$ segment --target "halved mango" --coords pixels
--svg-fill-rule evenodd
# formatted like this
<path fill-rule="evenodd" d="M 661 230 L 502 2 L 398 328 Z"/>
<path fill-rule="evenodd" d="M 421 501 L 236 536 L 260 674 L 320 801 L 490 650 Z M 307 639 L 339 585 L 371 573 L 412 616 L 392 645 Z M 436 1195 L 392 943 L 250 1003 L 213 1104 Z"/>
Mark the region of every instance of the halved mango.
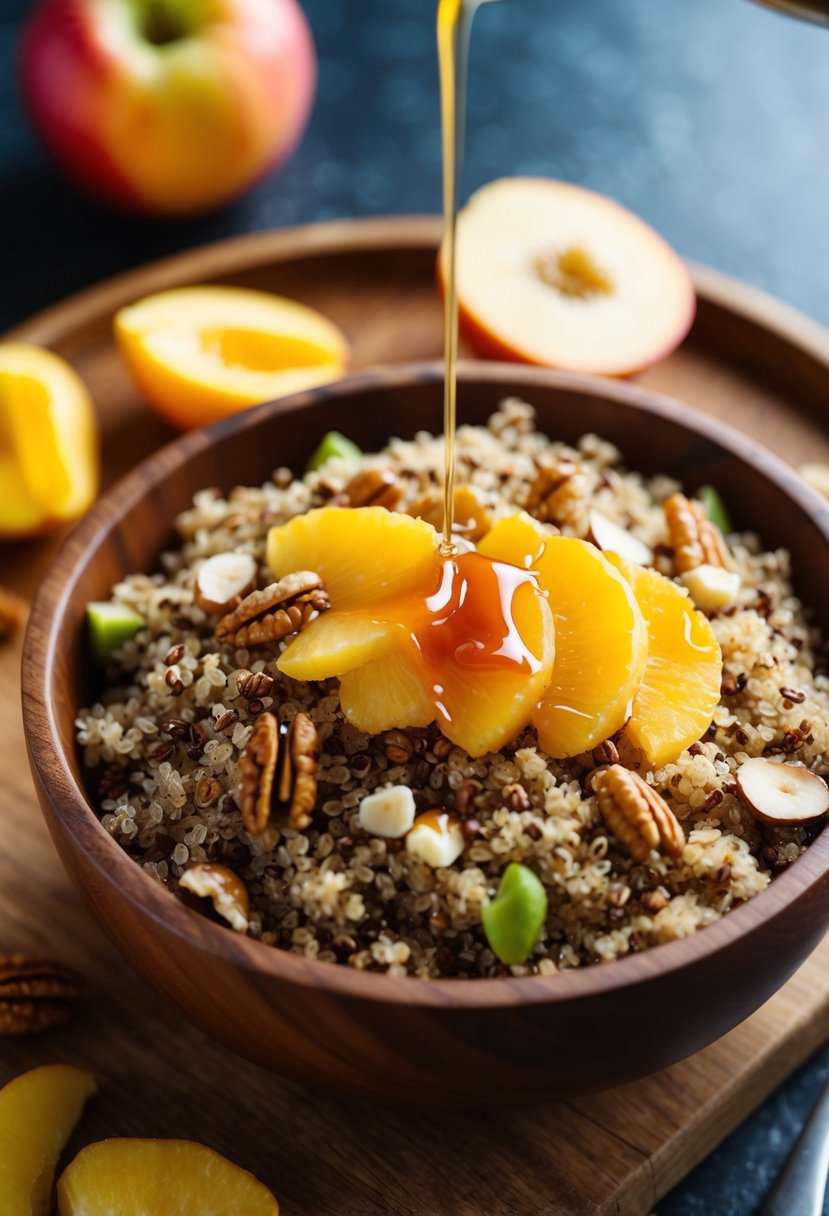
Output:
<path fill-rule="evenodd" d="M 26 537 L 58 527 L 64 522 L 76 519 L 93 503 L 99 484 L 99 445 L 97 420 L 89 392 L 73 368 L 61 358 L 45 349 L 21 343 L 0 343 L 0 537 Z"/>
<path fill-rule="evenodd" d="M 395 631 L 396 635 L 391 649 L 382 658 L 350 671 L 343 675 L 340 682 L 340 702 L 344 714 L 353 725 L 369 734 L 378 734 L 387 729 L 425 726 L 435 720 L 436 712 L 425 686 L 422 661 L 413 642 L 402 628 Z"/>
<path fill-rule="evenodd" d="M 348 360 L 349 346 L 343 333 L 322 314 L 294 300 L 263 292 L 222 286 L 182 287 L 154 294 L 118 311 L 114 323 L 116 342 L 131 375 L 151 405 L 174 426 L 185 429 L 209 424 L 247 407 L 329 382 L 341 375 Z"/>
<path fill-rule="evenodd" d="M 550 535 L 530 516 L 520 513 L 500 521 L 479 545 L 479 551 L 536 571 L 540 587 L 548 593 L 555 627 L 556 651 L 551 683 L 531 716 L 542 748 L 556 758 L 570 757 L 589 750 L 619 730 L 631 712 L 631 706 L 645 670 L 648 648 L 646 623 L 628 583 L 595 546 L 584 540 Z"/>
<path fill-rule="evenodd" d="M 280 1206 L 272 1193 L 251 1174 L 204 1145 L 182 1140 L 112 1139 L 86 1146 L 63 1172 L 58 1184 L 58 1216 L 278 1216 Z"/>
<path fill-rule="evenodd" d="M 674 760 L 688 746 L 701 738 L 711 721 L 720 697 L 722 673 L 722 654 L 709 621 L 694 605 L 687 592 L 671 580 L 656 571 L 625 562 L 613 554 L 608 558 L 622 571 L 630 583 L 648 626 L 649 644 L 648 657 L 640 687 L 633 702 L 632 714 L 625 728 L 625 735 L 635 747 L 642 751 L 654 769 Z"/>
<path fill-rule="evenodd" d="M 52 1186 L 56 1164 L 81 1114 L 84 1104 L 97 1088 L 94 1076 L 85 1070 L 67 1065 L 54 1064 L 36 1068 L 13 1079 L 0 1092 L 0 1212 L 5 1216 L 48 1216 L 52 1208 Z"/>
<path fill-rule="evenodd" d="M 323 614 L 302 629 L 301 633 L 293 640 L 277 661 L 277 668 L 286 675 L 294 679 L 315 681 L 343 675 L 376 660 L 392 647 L 396 631 L 394 626 L 372 619 L 369 615 L 343 610 L 332 610 Z"/>

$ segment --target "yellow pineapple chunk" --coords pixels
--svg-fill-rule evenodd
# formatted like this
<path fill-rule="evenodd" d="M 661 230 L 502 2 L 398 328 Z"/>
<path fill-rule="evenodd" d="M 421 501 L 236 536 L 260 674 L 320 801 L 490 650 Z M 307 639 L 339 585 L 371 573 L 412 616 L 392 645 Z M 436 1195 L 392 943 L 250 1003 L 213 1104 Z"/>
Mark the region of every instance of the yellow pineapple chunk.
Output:
<path fill-rule="evenodd" d="M 48 1216 L 52 1208 L 52 1189 L 55 1167 L 87 1100 L 97 1089 L 93 1074 L 79 1068 L 58 1064 L 39 1067 L 12 1080 L 0 1092 L 0 1212 L 5 1216 Z"/>
<path fill-rule="evenodd" d="M 536 571 L 541 589 L 547 592 L 555 626 L 556 652 L 551 682 L 532 715 L 542 749 L 558 759 L 585 753 L 620 729 L 628 717 L 645 669 L 649 645 L 645 620 L 628 583 L 595 546 L 586 541 L 548 534 L 532 517 L 520 512 L 499 522 L 478 547 L 481 552 Z"/>
<path fill-rule="evenodd" d="M 720 697 L 722 673 L 722 655 L 710 623 L 694 605 L 686 591 L 668 578 L 653 570 L 630 564 L 612 555 L 611 559 L 629 581 L 648 625 L 649 651 L 643 679 L 633 704 L 633 711 L 624 734 L 645 756 L 652 767 L 657 768 L 676 759 L 685 748 L 700 738 L 709 726 Z"/>
<path fill-rule="evenodd" d="M 378 621 L 365 614 L 347 611 L 329 610 L 306 626 L 289 645 L 277 661 L 277 668 L 289 677 L 300 680 L 320 680 L 342 675 L 379 658 L 392 647 L 396 630 L 395 626 Z"/>
<path fill-rule="evenodd" d="M 425 687 L 421 659 L 414 644 L 402 628 L 397 629 L 392 649 L 382 658 L 342 675 L 340 686 L 340 698 L 342 710 L 349 721 L 360 730 L 374 735 L 388 729 L 428 725 L 436 718 L 435 709 Z"/>
<path fill-rule="evenodd" d="M 206 1146 L 183 1140 L 111 1139 L 85 1147 L 64 1171 L 58 1183 L 58 1216 L 278 1216 L 279 1206 L 271 1192 L 251 1174 Z"/>
<path fill-rule="evenodd" d="M 424 521 L 380 507 L 345 508 L 325 507 L 297 516 L 286 524 L 270 528 L 265 558 L 276 579 L 298 570 L 312 570 L 321 577 L 333 609 L 361 609 L 373 602 L 407 593 L 428 579 L 439 540 L 434 528 Z"/>

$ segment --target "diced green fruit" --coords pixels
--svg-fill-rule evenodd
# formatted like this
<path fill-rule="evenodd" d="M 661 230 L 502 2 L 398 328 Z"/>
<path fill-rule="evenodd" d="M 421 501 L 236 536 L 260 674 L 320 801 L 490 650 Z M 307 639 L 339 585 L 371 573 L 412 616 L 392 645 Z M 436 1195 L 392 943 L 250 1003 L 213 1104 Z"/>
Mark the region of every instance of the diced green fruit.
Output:
<path fill-rule="evenodd" d="M 97 663 L 103 665 L 107 663 L 116 649 L 136 634 L 145 624 L 144 620 L 129 607 L 110 601 L 92 602 L 87 605 L 87 617 L 90 640 L 94 657 Z"/>
<path fill-rule="evenodd" d="M 699 488 L 696 496 L 703 506 L 709 520 L 716 525 L 723 534 L 727 535 L 734 531 L 733 523 L 728 510 L 718 491 L 712 485 L 704 485 Z"/>
<path fill-rule="evenodd" d="M 536 943 L 547 916 L 548 900 L 543 884 L 532 870 L 520 863 L 511 863 L 503 873 L 495 901 L 482 909 L 482 923 L 489 945 L 501 962 L 510 965 L 521 964 L 526 960 Z"/>
<path fill-rule="evenodd" d="M 325 435 L 308 462 L 305 470 L 309 472 L 318 470 L 330 459 L 336 457 L 352 461 L 358 461 L 363 454 L 360 448 L 352 441 L 337 431 L 331 431 Z"/>

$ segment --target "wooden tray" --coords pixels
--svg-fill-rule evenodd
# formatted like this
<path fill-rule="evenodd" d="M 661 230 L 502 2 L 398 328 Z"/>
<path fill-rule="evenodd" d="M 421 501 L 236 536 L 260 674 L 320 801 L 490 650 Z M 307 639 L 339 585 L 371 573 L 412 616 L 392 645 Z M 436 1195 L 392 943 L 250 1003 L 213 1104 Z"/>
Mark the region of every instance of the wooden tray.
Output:
<path fill-rule="evenodd" d="M 37 810 L 24 755 L 18 688 L 19 641 L 0 650 L 0 807 L 7 830 L 0 861 L 0 950 L 55 953 L 89 976 L 88 993 L 71 1026 L 40 1038 L 0 1041 L 0 1083 L 25 1068 L 56 1059 L 91 1066 L 102 1083 L 72 1147 L 109 1135 L 182 1136 L 205 1141 L 253 1171 L 275 1189 L 287 1216 L 420 1216 L 628 1214 L 642 1216 L 829 1035 L 829 942 L 749 1021 L 702 1053 L 654 1077 L 596 1097 L 533 1109 L 456 1114 L 386 1111 L 321 1095 L 280 1080 L 212 1045 L 134 976 L 87 913 L 61 869 Z M 101 413 L 107 482 L 170 435 L 141 404 L 123 372 L 110 339 L 113 309 L 153 290 L 196 281 L 224 282 L 278 290 L 320 307 L 349 332 L 356 365 L 435 357 L 441 348 L 440 311 L 433 280 L 439 221 L 428 218 L 351 221 L 249 236 L 169 259 L 92 289 L 38 316 L 8 335 L 49 346 L 73 361 L 89 384 Z M 694 270 L 701 304 L 695 327 L 683 348 L 641 379 L 742 427 L 792 462 L 829 459 L 823 414 L 829 400 L 829 332 L 765 295 L 708 270 Z M 0 580 L 31 596 L 57 541 L 0 548 Z M 727 999 L 727 994 L 709 993 L 700 999 Z"/>

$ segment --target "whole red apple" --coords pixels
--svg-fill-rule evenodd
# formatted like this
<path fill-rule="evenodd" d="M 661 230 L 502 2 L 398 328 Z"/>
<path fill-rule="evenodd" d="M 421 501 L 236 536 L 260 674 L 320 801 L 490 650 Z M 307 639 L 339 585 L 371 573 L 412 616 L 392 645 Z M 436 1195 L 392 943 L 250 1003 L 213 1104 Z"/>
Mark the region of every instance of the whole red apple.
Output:
<path fill-rule="evenodd" d="M 296 0 L 43 0 L 26 25 L 21 48 L 21 69 L 24 94 L 33 122 L 55 159 L 86 190 L 125 209 L 154 214 L 181 215 L 209 209 L 237 195 L 293 151 L 307 123 L 316 81 L 316 58 L 309 26 Z"/>

